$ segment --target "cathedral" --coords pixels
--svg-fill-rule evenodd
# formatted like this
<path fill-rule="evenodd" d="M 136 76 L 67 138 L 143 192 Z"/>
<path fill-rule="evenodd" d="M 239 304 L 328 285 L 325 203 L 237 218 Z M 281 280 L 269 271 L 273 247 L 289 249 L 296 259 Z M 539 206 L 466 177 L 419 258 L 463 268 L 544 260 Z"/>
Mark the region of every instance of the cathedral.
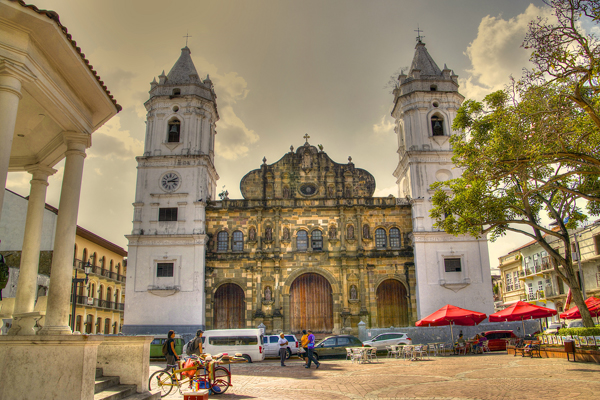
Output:
<path fill-rule="evenodd" d="M 450 125 L 464 97 L 458 93 L 457 76 L 445 66 L 441 71 L 419 39 L 409 72 L 399 76 L 392 111 L 396 123 L 398 166 L 394 172 L 398 185 L 398 197 L 374 197 L 375 179 L 369 172 L 354 165 L 351 158 L 341 163 L 331 159 L 321 146 L 311 146 L 308 135 L 271 165 L 264 157 L 259 168 L 248 172 L 239 183 L 243 199 L 229 199 L 227 195 L 216 196 L 216 183 L 219 178 L 214 163 L 215 126 L 219 118 L 214 87 L 208 76 L 201 80 L 192 60 L 190 49 L 186 46 L 170 72 L 151 83 L 150 98 L 146 103 L 147 115 L 144 155 L 137 157 L 138 169 L 133 227 L 129 240 L 124 334 L 163 334 L 171 328 L 180 333 L 192 333 L 199 329 L 245 328 L 265 325 L 267 333 L 282 331 L 296 333 L 307 328 L 320 333 L 357 333 L 360 320 L 370 328 L 406 327 L 448 303 L 486 313 L 493 313 L 493 300 L 486 238 L 455 237 L 437 229 L 428 214 L 432 206 L 430 184 L 460 176 L 461 171 L 453 166 L 449 139 L 453 132 Z"/>

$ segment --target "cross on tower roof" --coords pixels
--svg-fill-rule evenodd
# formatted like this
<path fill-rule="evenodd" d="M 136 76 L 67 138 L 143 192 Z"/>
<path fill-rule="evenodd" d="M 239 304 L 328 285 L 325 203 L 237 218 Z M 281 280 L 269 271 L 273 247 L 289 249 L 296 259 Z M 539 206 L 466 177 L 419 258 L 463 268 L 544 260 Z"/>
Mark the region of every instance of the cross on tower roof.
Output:
<path fill-rule="evenodd" d="M 307 144 L 308 142 L 308 138 L 310 138 L 310 137 L 307 133 L 302 137 L 305 138 L 306 142 Z"/>
<path fill-rule="evenodd" d="M 186 48 L 188 44 L 188 38 L 193 36 L 189 35 L 189 32 L 186 32 L 186 35 L 182 37 L 186 38 Z"/>
<path fill-rule="evenodd" d="M 417 30 L 414 31 L 417 32 L 417 36 L 416 38 L 417 42 L 421 43 L 422 42 L 422 38 L 424 38 L 425 37 L 421 35 L 421 32 L 424 32 L 419 29 L 419 24 Z"/>

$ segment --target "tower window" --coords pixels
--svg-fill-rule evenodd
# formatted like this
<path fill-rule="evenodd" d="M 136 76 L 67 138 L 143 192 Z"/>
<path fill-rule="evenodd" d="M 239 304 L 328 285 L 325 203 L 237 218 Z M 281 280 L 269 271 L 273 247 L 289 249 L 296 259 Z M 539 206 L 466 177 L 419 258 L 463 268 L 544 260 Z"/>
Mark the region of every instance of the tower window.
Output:
<path fill-rule="evenodd" d="M 323 246 L 323 242 L 322 233 L 320 230 L 314 230 L 311 235 L 312 249 L 318 251 L 322 250 Z"/>
<path fill-rule="evenodd" d="M 302 251 L 303 251 L 307 250 L 308 246 L 308 236 L 306 231 L 302 230 L 299 230 L 297 234 L 296 244 L 297 250 Z"/>
<path fill-rule="evenodd" d="M 243 234 L 242 232 L 238 230 L 233 232 L 233 246 L 232 250 L 235 251 L 243 251 Z"/>
<path fill-rule="evenodd" d="M 173 277 L 173 270 L 174 264 L 172 263 L 157 263 L 157 277 Z"/>
<path fill-rule="evenodd" d="M 444 136 L 443 121 L 444 120 L 439 117 L 440 116 L 434 115 L 431 119 L 432 132 L 433 136 Z"/>
<path fill-rule="evenodd" d="M 385 249 L 386 247 L 387 242 L 386 231 L 381 228 L 377 228 L 375 232 L 375 240 L 376 248 L 381 249 Z"/>
<path fill-rule="evenodd" d="M 181 95 L 181 90 L 179 88 L 175 88 L 174 90 L 173 88 L 172 94 L 173 96 L 177 96 Z"/>
<path fill-rule="evenodd" d="M 159 221 L 177 221 L 178 212 L 178 208 L 159 208 Z"/>
<path fill-rule="evenodd" d="M 445 272 L 461 272 L 461 259 L 459 258 L 447 258 L 445 259 L 444 260 L 445 268 Z"/>
<path fill-rule="evenodd" d="M 227 251 L 228 247 L 228 234 L 226 231 L 222 231 L 218 233 L 217 238 L 217 251 Z"/>
<path fill-rule="evenodd" d="M 430 87 L 430 91 L 437 91 L 437 85 L 431 85 Z"/>
<path fill-rule="evenodd" d="M 176 143 L 180 141 L 180 125 L 181 125 L 180 121 L 175 119 L 168 123 L 168 142 L 171 143 Z"/>

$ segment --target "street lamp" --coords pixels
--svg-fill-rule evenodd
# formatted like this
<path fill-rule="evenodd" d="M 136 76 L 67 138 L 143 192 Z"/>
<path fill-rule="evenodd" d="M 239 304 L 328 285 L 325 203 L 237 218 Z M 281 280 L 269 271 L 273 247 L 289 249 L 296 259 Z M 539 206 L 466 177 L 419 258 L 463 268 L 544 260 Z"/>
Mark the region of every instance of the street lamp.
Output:
<path fill-rule="evenodd" d="M 72 310 L 71 323 L 72 331 L 75 332 L 76 306 L 76 294 L 79 283 L 83 283 L 88 284 L 88 276 L 92 269 L 92 266 L 88 260 L 84 267 L 85 274 L 85 278 L 77 278 L 78 272 L 76 267 L 75 278 L 72 279 Z"/>

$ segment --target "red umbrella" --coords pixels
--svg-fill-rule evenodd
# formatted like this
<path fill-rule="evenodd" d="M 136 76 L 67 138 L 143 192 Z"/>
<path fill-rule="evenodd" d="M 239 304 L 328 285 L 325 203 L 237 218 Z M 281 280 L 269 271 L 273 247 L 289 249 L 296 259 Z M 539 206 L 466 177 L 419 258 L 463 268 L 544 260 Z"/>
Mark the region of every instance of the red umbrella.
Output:
<path fill-rule="evenodd" d="M 585 302 L 591 315 L 596 317 L 600 315 L 600 299 L 593 297 L 589 297 Z M 575 306 L 564 312 L 559 315 L 560 318 L 565 319 L 578 319 L 582 317 L 577 306 Z"/>
<path fill-rule="evenodd" d="M 450 325 L 451 329 L 452 341 L 453 339 L 452 324 L 466 326 L 475 326 L 487 318 L 486 314 L 474 311 L 464 309 L 451 305 L 446 305 L 430 315 L 420 320 L 415 323 L 416 326 L 441 326 Z"/>
<path fill-rule="evenodd" d="M 519 320 L 523 321 L 526 319 L 535 319 L 548 317 L 557 314 L 556 310 L 531 304 L 523 301 L 518 301 L 507 308 L 496 313 L 490 314 L 489 319 L 490 322 L 519 321 Z M 523 335 L 525 335 L 524 321 L 523 323 Z"/>

